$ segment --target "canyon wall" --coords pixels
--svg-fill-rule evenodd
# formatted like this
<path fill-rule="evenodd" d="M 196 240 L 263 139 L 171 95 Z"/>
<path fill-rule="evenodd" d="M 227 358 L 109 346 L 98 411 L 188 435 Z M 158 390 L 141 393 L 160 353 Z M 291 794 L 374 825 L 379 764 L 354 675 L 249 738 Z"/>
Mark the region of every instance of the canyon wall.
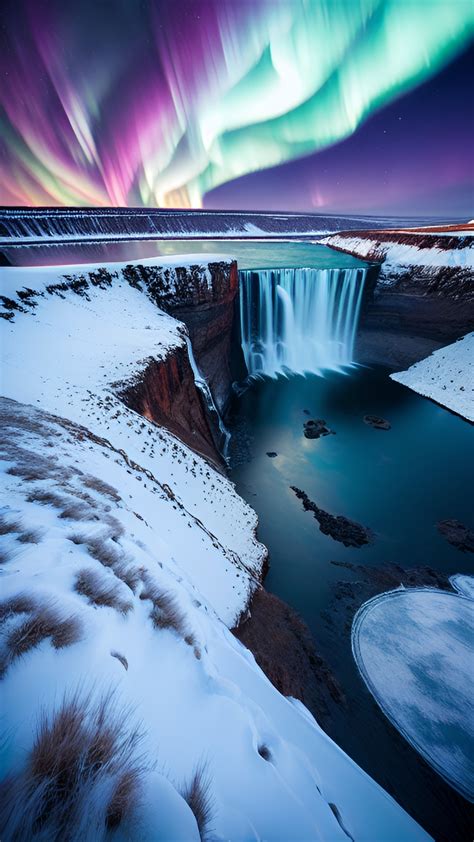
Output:
<path fill-rule="evenodd" d="M 474 323 L 474 260 L 473 237 L 465 234 L 417 233 L 402 231 L 368 232 L 343 232 L 323 240 L 326 245 L 372 263 L 371 272 L 368 277 L 356 348 L 356 357 L 360 362 L 385 364 L 393 368 L 405 367 L 470 331 Z"/>
<path fill-rule="evenodd" d="M 200 375 L 207 381 L 218 410 L 223 413 L 230 398 L 232 381 L 231 362 L 235 312 L 235 300 L 238 289 L 237 264 L 230 259 L 180 265 L 174 260 L 154 258 L 140 262 L 91 266 L 85 266 L 64 267 L 41 267 L 6 270 L 9 281 L 0 297 L 0 314 L 6 321 L 13 321 L 18 314 L 34 312 L 41 301 L 50 296 L 65 299 L 72 293 L 80 299 L 90 302 L 96 291 L 105 290 L 124 282 L 131 288 L 144 294 L 164 312 L 186 324 Z M 182 341 L 161 358 L 145 358 L 138 374 L 125 381 L 114 384 L 115 391 L 128 407 L 169 430 L 221 470 L 224 464 L 219 452 L 222 444 L 216 412 L 211 412 L 200 389 L 196 387 L 195 376 L 182 331 Z M 98 337 L 102 328 L 98 324 Z"/>
<path fill-rule="evenodd" d="M 133 383 L 115 385 L 116 394 L 125 405 L 147 419 L 169 430 L 193 450 L 207 459 L 218 469 L 222 470 L 224 463 L 218 449 L 217 432 L 214 427 L 200 392 L 196 386 L 186 346 L 173 348 L 164 360 L 150 359 L 145 367 L 135 378 Z"/>
<path fill-rule="evenodd" d="M 224 415 L 230 398 L 232 381 L 231 346 L 234 317 L 234 300 L 238 291 L 237 263 L 230 259 L 185 266 L 165 267 L 152 264 L 148 262 L 129 264 L 123 269 L 123 276 L 133 285 L 144 286 L 152 299 L 161 308 L 186 324 L 197 364 L 210 389 L 219 412 Z"/>

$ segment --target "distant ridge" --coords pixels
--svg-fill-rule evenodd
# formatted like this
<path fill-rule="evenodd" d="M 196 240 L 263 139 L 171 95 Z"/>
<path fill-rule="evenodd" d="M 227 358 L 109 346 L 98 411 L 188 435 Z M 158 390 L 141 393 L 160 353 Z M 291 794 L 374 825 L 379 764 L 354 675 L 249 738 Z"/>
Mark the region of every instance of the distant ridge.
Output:
<path fill-rule="evenodd" d="M 0 209 L 0 245 L 32 245 L 60 243 L 115 241 L 126 239 L 189 239 L 224 238 L 228 239 L 255 238 L 315 238 L 344 230 L 377 229 L 402 225 L 406 226 L 420 224 L 420 219 L 356 216 L 323 215 L 319 214 L 252 211 L 188 210 L 132 208 L 48 208 L 5 207 Z"/>

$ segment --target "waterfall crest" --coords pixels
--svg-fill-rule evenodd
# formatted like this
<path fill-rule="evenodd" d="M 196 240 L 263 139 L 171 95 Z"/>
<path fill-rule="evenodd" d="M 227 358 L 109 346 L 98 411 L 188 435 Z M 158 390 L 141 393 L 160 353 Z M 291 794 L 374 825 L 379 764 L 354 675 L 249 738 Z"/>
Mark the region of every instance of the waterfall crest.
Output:
<path fill-rule="evenodd" d="M 240 270 L 240 312 L 242 347 L 249 376 L 264 375 L 273 376 L 290 372 L 299 373 L 311 372 L 317 374 L 329 369 L 336 370 L 352 364 L 355 336 L 366 274 L 366 268 L 334 269 L 295 268 L 279 269 Z"/>

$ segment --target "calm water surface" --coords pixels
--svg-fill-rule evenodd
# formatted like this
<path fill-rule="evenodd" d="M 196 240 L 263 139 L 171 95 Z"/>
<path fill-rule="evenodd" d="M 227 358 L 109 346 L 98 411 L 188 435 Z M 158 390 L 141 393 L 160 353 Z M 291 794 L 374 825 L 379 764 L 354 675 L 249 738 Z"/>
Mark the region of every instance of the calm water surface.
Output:
<path fill-rule="evenodd" d="M 310 268 L 347 268 L 367 265 L 361 261 L 333 250 L 326 246 L 306 242 L 280 241 L 272 242 L 227 240 L 172 240 L 152 241 L 139 240 L 130 241 L 34 246 L 10 246 L 3 249 L 11 265 L 54 265 L 135 260 L 157 256 L 163 256 L 213 253 L 236 257 L 240 269 L 261 268 L 284 268 L 296 266 Z"/>
<path fill-rule="evenodd" d="M 269 548 L 271 564 L 265 586 L 296 609 L 310 627 L 318 647 L 333 670 L 346 695 L 349 707 L 342 714 L 335 709 L 332 735 L 347 752 L 396 797 L 400 803 L 439 839 L 463 839 L 466 826 L 465 803 L 446 783 L 427 774 L 419 758 L 379 711 L 358 673 L 352 654 L 348 632 L 337 642 L 324 623 L 324 612 L 334 612 L 334 586 L 339 580 L 357 581 L 357 573 L 332 565 L 332 560 L 376 567 L 394 563 L 406 568 L 427 565 L 448 574 L 472 571 L 472 558 L 449 545 L 436 529 L 437 521 L 453 517 L 469 525 L 472 520 L 472 471 L 474 463 L 474 430 L 470 424 L 389 379 L 386 369 L 355 368 L 346 373 L 329 373 L 323 378 L 311 375 L 256 381 L 238 400 L 234 422 L 234 467 L 230 473 L 239 493 L 253 506 L 259 517 L 259 537 Z M 372 545 L 349 549 L 319 531 L 318 523 L 290 490 L 291 484 L 303 489 L 318 506 L 335 515 L 342 514 L 370 528 L 376 536 Z M 303 424 L 308 417 L 323 418 L 336 434 L 312 441 L 303 437 Z M 382 415 L 393 425 L 389 431 L 375 430 L 363 422 L 364 414 Z M 279 454 L 269 459 L 267 451 Z"/>

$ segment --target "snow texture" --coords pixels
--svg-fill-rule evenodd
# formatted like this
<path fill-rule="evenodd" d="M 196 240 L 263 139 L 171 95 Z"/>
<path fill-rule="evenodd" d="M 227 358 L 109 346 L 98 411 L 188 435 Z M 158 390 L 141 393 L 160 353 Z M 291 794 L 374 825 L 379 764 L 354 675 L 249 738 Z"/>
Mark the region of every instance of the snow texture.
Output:
<path fill-rule="evenodd" d="M 325 244 L 340 250 L 357 255 L 360 259 L 369 259 L 383 262 L 379 283 L 395 284 L 397 276 L 404 273 L 414 267 L 456 267 L 462 269 L 474 269 L 474 237 L 466 237 L 467 244 L 460 248 L 441 249 L 434 246 L 430 248 L 422 248 L 416 245 L 396 242 L 396 231 L 393 238 L 384 240 L 382 231 L 380 237 L 372 237 L 347 236 L 335 234 L 319 241 L 320 244 Z M 416 237 L 416 232 L 405 232 L 399 233 L 409 233 Z M 437 233 L 433 240 L 441 235 Z"/>
<path fill-rule="evenodd" d="M 472 601 L 461 595 L 427 588 L 401 589 L 379 595 L 363 605 L 354 619 L 352 631 L 352 649 L 359 669 L 369 689 L 386 715 L 405 737 L 446 781 L 469 800 L 474 800 L 474 722 L 471 715 L 474 684 L 472 665 L 472 643 L 474 639 L 474 614 Z"/>
<path fill-rule="evenodd" d="M 451 584 L 456 591 L 474 601 L 474 577 L 466 574 L 454 574 L 449 580 Z"/>
<path fill-rule="evenodd" d="M 451 344 L 436 351 L 426 358 L 416 363 L 405 371 L 396 373 L 390 375 L 392 379 L 410 388 L 414 391 L 433 400 L 474 423 L 474 331 Z"/>
<path fill-rule="evenodd" d="M 7 503 L 1 512 L 2 600 L 24 596 L 36 604 L 20 613 L 10 608 L 4 619 L 1 649 L 4 769 L 20 770 L 32 746 L 39 712 L 55 710 L 65 694 L 81 689 L 98 694 L 114 690 L 120 703 L 131 709 L 145 735 L 141 748 L 149 770 L 144 774 L 142 798 L 132 818 L 124 819 L 115 838 L 137 842 L 200 840 L 195 817 L 180 792 L 198 764 L 206 762 L 212 800 L 212 839 L 323 840 L 426 840 L 428 836 L 396 803 L 325 735 L 304 706 L 280 695 L 257 666 L 253 657 L 229 631 L 247 605 L 260 575 L 266 550 L 255 540 L 256 515 L 236 493 L 231 482 L 164 429 L 127 409 L 116 396 L 117 385 L 138 377 L 150 358 L 163 361 L 175 347 L 185 347 L 185 327 L 158 309 L 146 295 L 119 277 L 107 288 L 93 287 L 83 296 L 71 290 L 49 295 L 44 288 L 72 267 L 1 271 L 6 296 L 22 285 L 39 292 L 33 312 L 15 311 L 15 320 L 2 323 L 3 376 L 1 477 Z M 48 628 L 25 648 L 14 644 L 16 630 L 40 607 L 76 633 L 60 645 Z M 258 752 L 265 745 L 267 760 Z"/>

